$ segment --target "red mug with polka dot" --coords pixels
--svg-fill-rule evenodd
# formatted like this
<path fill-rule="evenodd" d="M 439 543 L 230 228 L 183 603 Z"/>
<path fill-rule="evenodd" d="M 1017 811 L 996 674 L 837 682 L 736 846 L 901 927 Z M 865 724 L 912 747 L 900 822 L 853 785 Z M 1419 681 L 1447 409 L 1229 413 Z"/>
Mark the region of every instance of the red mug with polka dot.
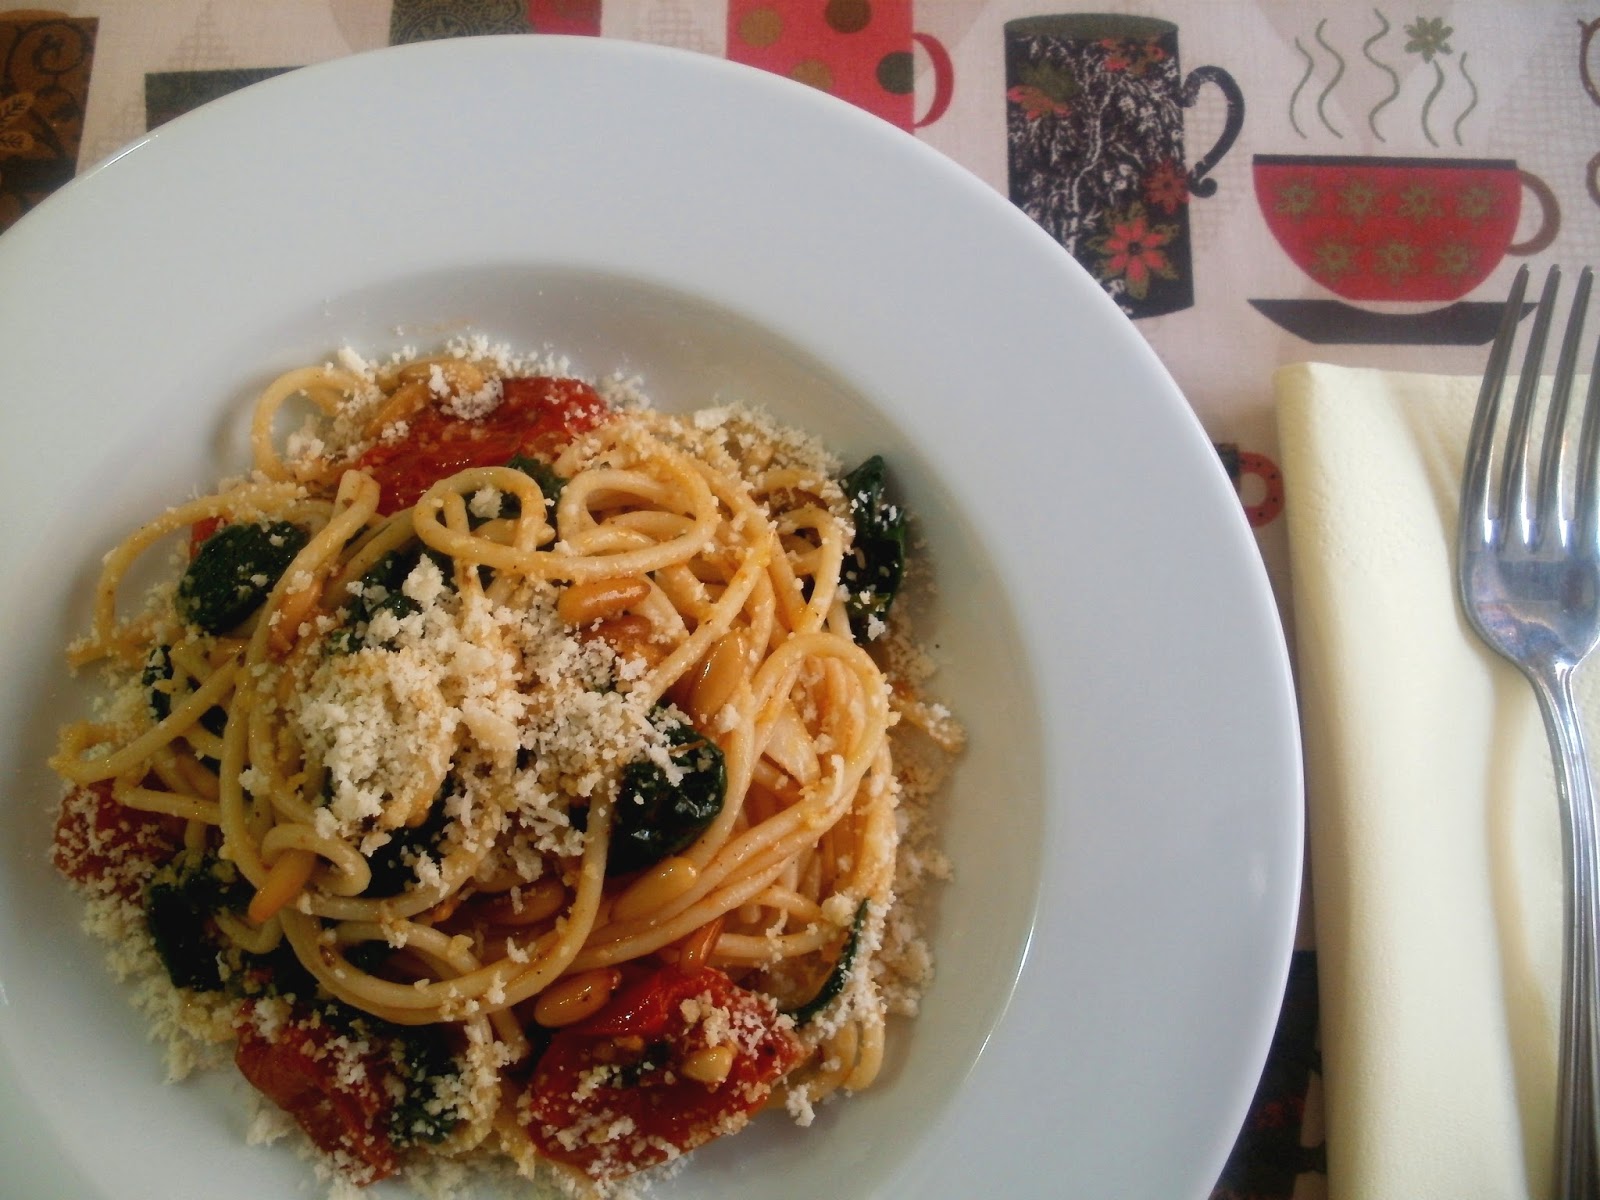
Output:
<path fill-rule="evenodd" d="M 912 0 L 728 0 L 727 58 L 809 84 L 853 103 L 908 131 L 936 121 L 948 107 L 953 89 L 953 66 L 948 52 L 935 37 L 912 30 Z M 933 92 L 925 112 L 918 117 L 914 105 L 915 49 L 921 47 L 933 71 Z"/>
<path fill-rule="evenodd" d="M 527 19 L 529 28 L 536 33 L 594 36 L 601 34 L 601 0 L 527 0 Z"/>

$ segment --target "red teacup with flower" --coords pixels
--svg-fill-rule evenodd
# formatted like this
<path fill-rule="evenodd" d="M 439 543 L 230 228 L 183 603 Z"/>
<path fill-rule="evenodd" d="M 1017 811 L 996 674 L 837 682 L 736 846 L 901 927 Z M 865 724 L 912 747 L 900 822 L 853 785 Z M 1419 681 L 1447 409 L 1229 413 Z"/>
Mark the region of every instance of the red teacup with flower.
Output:
<path fill-rule="evenodd" d="M 1012 20 L 1005 26 L 1009 187 L 1011 199 L 1067 248 L 1132 317 L 1156 316 L 1189 307 L 1194 301 L 1188 211 L 1190 197 L 1214 195 L 1217 183 L 1207 176 L 1234 142 L 1243 123 L 1243 97 L 1231 76 L 1219 67 L 1202 66 L 1185 75 L 1179 70 L 1177 26 L 1163 20 L 1115 14 L 1065 14 Z M 1196 103 L 1205 83 L 1216 84 L 1227 104 L 1224 127 L 1216 145 L 1190 168 L 1184 152 L 1184 111 Z"/>
<path fill-rule="evenodd" d="M 1281 247 L 1308 276 L 1345 299 L 1370 301 L 1451 302 L 1466 296 L 1492 272 L 1506 253 L 1532 255 L 1550 244 L 1559 226 L 1559 213 L 1551 189 L 1510 160 L 1257 155 L 1253 161 L 1255 189 L 1262 214 Z M 1524 187 L 1534 194 L 1541 206 L 1541 226 L 1523 242 L 1516 243 Z"/>

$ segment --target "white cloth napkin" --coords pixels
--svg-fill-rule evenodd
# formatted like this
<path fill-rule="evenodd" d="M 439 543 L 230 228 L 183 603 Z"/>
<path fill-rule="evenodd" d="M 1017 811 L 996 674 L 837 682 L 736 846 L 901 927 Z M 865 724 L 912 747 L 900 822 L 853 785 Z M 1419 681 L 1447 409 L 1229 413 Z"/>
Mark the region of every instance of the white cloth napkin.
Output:
<path fill-rule="evenodd" d="M 1550 752 L 1533 693 L 1516 670 L 1479 643 L 1455 599 L 1453 544 L 1461 468 L 1478 380 L 1311 365 L 1286 366 L 1276 377 L 1305 740 L 1310 848 L 1320 978 L 1330 1195 L 1336 1200 L 1542 1200 L 1552 1194 L 1556 1035 L 1561 958 L 1561 844 Z M 1600 751 L 1595 690 L 1600 662 L 1578 672 L 1590 748 Z"/>

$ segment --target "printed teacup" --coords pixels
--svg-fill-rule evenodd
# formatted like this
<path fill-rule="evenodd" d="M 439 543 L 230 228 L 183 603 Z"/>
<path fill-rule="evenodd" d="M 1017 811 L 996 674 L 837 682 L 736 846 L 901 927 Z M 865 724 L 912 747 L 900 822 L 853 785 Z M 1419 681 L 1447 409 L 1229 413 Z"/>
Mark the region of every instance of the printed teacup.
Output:
<path fill-rule="evenodd" d="M 1350 300 L 1451 302 L 1466 296 L 1494 270 L 1505 254 L 1532 255 L 1551 244 L 1559 228 L 1559 207 L 1549 187 L 1511 160 L 1300 155 L 1256 155 L 1253 161 L 1255 189 L 1262 214 L 1281 247 L 1308 276 L 1338 295 Z M 1515 242 L 1525 187 L 1540 204 L 1540 227 L 1523 242 Z"/>
<path fill-rule="evenodd" d="M 846 0 L 729 0 L 727 11 L 727 58 L 812 85 L 866 109 L 908 131 L 935 122 L 949 106 L 954 86 L 953 63 L 944 46 L 931 35 L 912 30 L 912 4 Z M 921 117 L 914 112 L 914 45 L 923 48 L 933 69 L 933 93 Z"/>
<path fill-rule="evenodd" d="M 1158 19 L 1112 14 L 1068 14 L 1017 19 L 1005 25 L 1009 197 L 1061 243 L 1135 317 L 1149 317 L 1190 307 L 1195 300 L 1188 212 L 1190 196 L 1212 196 L 1218 186 L 1208 175 L 1236 139 L 1243 122 L 1244 98 L 1233 78 L 1219 67 L 1201 66 L 1185 76 L 1178 67 L 1178 26 Z M 1184 153 L 1184 110 L 1194 105 L 1206 83 L 1217 85 L 1227 103 L 1224 126 L 1216 145 L 1190 169 Z"/>

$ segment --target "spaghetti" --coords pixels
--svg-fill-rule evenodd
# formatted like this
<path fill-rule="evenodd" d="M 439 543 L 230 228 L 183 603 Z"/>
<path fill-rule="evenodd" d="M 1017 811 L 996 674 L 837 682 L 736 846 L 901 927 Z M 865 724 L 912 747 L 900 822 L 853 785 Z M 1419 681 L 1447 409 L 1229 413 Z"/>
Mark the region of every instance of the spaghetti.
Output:
<path fill-rule="evenodd" d="M 741 408 L 669 416 L 556 373 L 531 370 L 477 341 L 436 357 L 374 366 L 354 357 L 284 374 L 257 401 L 251 477 L 171 510 L 137 530 L 105 558 L 88 635 L 69 649 L 73 664 L 104 663 L 121 690 L 102 715 L 66 726 L 51 765 L 70 785 L 56 833 L 56 862 L 98 901 L 134 913 L 178 993 L 211 1014 L 210 1036 L 232 1039 L 236 1064 L 350 1179 L 365 1183 L 434 1157 L 507 1155 L 527 1174 L 550 1171 L 588 1187 L 675 1158 L 780 1100 L 804 1120 L 817 1099 L 870 1086 L 882 1065 L 889 1009 L 911 1010 L 928 967 L 897 895 L 915 882 L 896 858 L 908 804 L 926 789 L 897 771 L 890 727 L 915 724 L 952 752 L 960 734 L 940 708 L 913 700 L 910 679 L 890 681 L 877 642 L 903 568 L 904 518 L 882 498 L 880 461 L 848 476 L 811 440 Z M 189 535 L 178 573 L 130 617 L 120 596 L 137 561 L 181 533 Z M 310 405 L 305 426 L 281 438 L 288 405 Z"/>

